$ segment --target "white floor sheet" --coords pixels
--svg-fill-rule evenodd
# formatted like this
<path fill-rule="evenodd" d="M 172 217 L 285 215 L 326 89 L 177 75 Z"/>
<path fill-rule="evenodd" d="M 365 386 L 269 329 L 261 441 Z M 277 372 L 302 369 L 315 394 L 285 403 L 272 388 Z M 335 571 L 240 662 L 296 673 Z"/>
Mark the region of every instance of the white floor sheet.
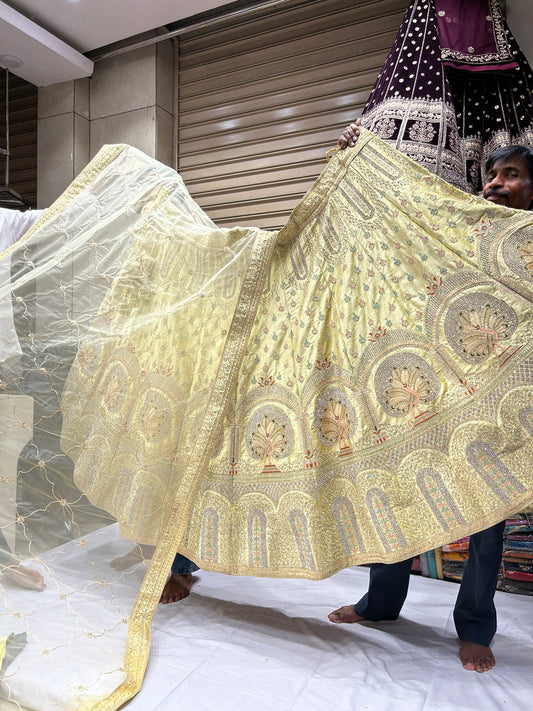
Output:
<path fill-rule="evenodd" d="M 192 708 L 196 711 L 287 711 L 428 711 L 432 710 L 513 711 L 530 707 L 533 691 L 533 598 L 497 592 L 496 596 L 500 626 L 493 646 L 498 664 L 491 672 L 480 674 L 463 670 L 457 657 L 458 647 L 451 613 L 458 585 L 411 575 L 410 591 L 401 618 L 395 622 L 335 626 L 327 620 L 327 613 L 339 606 L 358 599 L 367 590 L 368 568 L 353 568 L 322 582 L 294 580 L 269 580 L 231 577 L 202 572 L 188 600 L 159 608 L 155 621 L 151 659 L 142 691 L 127 707 L 127 711 L 163 711 Z"/>
<path fill-rule="evenodd" d="M 384 711 L 430 711 L 448 709 L 456 711 L 516 711 L 530 707 L 533 689 L 533 597 L 496 593 L 499 625 L 493 646 L 498 665 L 485 675 L 464 671 L 460 666 L 451 610 L 459 587 L 452 583 L 411 576 L 410 592 L 401 617 L 397 622 L 335 625 L 327 621 L 327 613 L 340 605 L 355 601 L 367 590 L 368 568 L 353 568 L 322 582 L 232 577 L 200 571 L 190 597 L 179 603 L 160 605 L 154 620 L 151 655 L 142 691 L 124 707 L 125 711 L 170 711 L 186 709 L 197 711 Z M 16 708 L 0 701 L 0 709 Z M 49 711 L 37 702 L 33 708 Z"/>

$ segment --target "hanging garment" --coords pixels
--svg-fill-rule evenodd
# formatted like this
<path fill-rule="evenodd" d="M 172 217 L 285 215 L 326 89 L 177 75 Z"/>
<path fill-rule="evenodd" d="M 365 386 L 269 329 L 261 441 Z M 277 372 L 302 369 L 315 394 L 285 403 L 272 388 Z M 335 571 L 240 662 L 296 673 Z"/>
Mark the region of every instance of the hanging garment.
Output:
<path fill-rule="evenodd" d="M 533 73 L 506 24 L 498 0 L 412 0 L 400 29 L 363 112 L 362 124 L 431 171 L 462 189 L 479 192 L 483 186 L 484 165 L 489 154 L 500 147 L 512 144 L 533 144 Z"/>
<path fill-rule="evenodd" d="M 356 147 L 336 155 L 278 234 L 251 228 L 218 229 L 192 200 L 175 172 L 127 146 L 106 147 L 21 241 L 7 250 L 22 266 L 11 282 L 0 285 L 0 296 L 11 293 L 21 306 L 18 325 L 27 367 L 19 391 L 34 398 L 33 422 L 12 419 L 12 431 L 33 430 L 18 462 L 18 502 L 8 529 L 18 526 L 17 554 L 42 572 L 47 588 L 41 592 L 19 589 L 2 580 L 5 608 L 10 611 L 10 632 L 36 629 L 9 668 L 8 689 L 22 704 L 39 698 L 41 707 L 115 709 L 139 690 L 148 656 L 151 620 L 176 549 L 205 569 L 233 574 L 320 579 L 356 563 L 397 561 L 484 529 L 528 505 L 533 499 L 532 440 L 533 214 L 497 206 L 451 187 L 364 129 Z M 141 554 L 136 565 L 125 563 L 131 542 L 156 546 L 151 562 Z M 3 437 L 2 451 L 17 448 Z M 46 681 L 46 696 L 34 685 Z"/>

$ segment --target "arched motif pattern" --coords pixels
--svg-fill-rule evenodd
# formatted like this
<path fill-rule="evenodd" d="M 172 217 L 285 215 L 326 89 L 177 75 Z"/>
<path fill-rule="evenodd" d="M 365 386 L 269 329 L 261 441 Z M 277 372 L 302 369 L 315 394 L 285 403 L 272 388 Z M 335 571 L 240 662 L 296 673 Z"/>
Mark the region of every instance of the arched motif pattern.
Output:
<path fill-rule="evenodd" d="M 295 509 L 289 513 L 289 519 L 298 551 L 302 568 L 315 570 L 316 566 L 309 536 L 309 532 L 307 519 L 303 511 Z"/>
<path fill-rule="evenodd" d="M 518 413 L 518 419 L 520 423 L 529 434 L 531 436 L 533 436 L 533 406 L 527 406 L 527 407 L 520 409 Z"/>
<path fill-rule="evenodd" d="M 249 513 L 247 524 L 248 534 L 248 559 L 250 567 L 255 567 L 268 568 L 267 542 L 266 534 L 267 524 L 267 520 L 264 511 L 260 510 L 256 510 Z"/>
<path fill-rule="evenodd" d="M 476 441 L 467 445 L 466 450 L 466 455 L 469 462 L 501 501 L 508 501 L 512 494 L 525 492 L 525 488 L 522 485 L 505 465 L 494 450 L 488 443 L 480 441 Z"/>
<path fill-rule="evenodd" d="M 417 484 L 420 490 L 434 515 L 443 529 L 448 530 L 453 523 L 465 524 L 464 519 L 438 471 L 428 468 L 420 469 L 416 476 Z"/>
<path fill-rule="evenodd" d="M 332 254 L 338 254 L 342 248 L 342 241 L 335 227 L 326 213 L 323 213 L 320 217 L 318 222 L 321 232 L 323 240 L 328 250 Z"/>
<path fill-rule="evenodd" d="M 217 563 L 219 558 L 219 513 L 212 507 L 208 507 L 203 511 L 201 537 L 201 552 L 202 560 L 212 563 Z"/>
<path fill-rule="evenodd" d="M 364 543 L 354 510 L 353 505 L 347 497 L 343 496 L 334 498 L 332 506 L 333 515 L 345 554 L 350 555 L 357 551 L 361 552 L 365 551 Z"/>
<path fill-rule="evenodd" d="M 375 527 L 385 551 L 388 552 L 406 543 L 405 539 L 397 520 L 394 514 L 389 500 L 385 492 L 373 486 L 367 493 L 366 498 L 366 502 L 374 523 Z"/>
<path fill-rule="evenodd" d="M 148 518 L 152 505 L 154 487 L 146 484 L 137 488 L 134 494 L 128 502 L 127 509 L 130 511 L 127 519 L 127 524 L 132 532 L 138 525 L 139 521 L 144 521 Z"/>

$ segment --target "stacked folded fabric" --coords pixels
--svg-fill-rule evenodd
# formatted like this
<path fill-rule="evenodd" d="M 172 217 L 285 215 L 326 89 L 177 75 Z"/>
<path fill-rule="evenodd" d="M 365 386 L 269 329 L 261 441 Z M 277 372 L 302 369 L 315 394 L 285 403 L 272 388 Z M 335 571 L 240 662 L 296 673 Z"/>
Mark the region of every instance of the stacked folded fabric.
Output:
<path fill-rule="evenodd" d="M 533 515 L 529 510 L 515 515 L 513 518 L 506 520 L 504 536 L 504 545 L 502 559 L 502 577 L 499 588 L 505 591 L 533 595 Z"/>
<path fill-rule="evenodd" d="M 441 549 L 439 547 L 438 549 L 430 550 L 424 553 L 420 554 L 418 564 L 416 557 L 413 561 L 411 572 L 420 572 L 422 576 L 442 579 L 443 577 L 441 553 Z"/>
<path fill-rule="evenodd" d="M 527 509 L 506 520 L 505 526 L 503 551 L 501 569 L 501 575 L 497 589 L 509 592 L 533 595 L 533 509 Z M 420 567 L 422 575 L 433 577 L 441 577 L 446 580 L 461 582 L 468 556 L 469 537 L 466 537 L 420 556 Z M 432 571 L 432 558 L 434 554 L 437 562 L 437 575 Z M 442 562 L 442 571 L 439 575 L 438 562 L 439 556 Z M 413 564 L 413 573 L 416 565 Z"/>
<path fill-rule="evenodd" d="M 460 582 L 462 578 L 468 556 L 469 536 L 452 543 L 442 546 L 441 553 L 442 559 L 443 579 Z"/>

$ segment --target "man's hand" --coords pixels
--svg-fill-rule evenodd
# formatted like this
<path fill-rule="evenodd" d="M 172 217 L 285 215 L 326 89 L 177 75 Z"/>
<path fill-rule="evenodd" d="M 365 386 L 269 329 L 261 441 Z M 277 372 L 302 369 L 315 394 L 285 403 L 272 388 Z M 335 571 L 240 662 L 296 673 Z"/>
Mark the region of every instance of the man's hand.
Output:
<path fill-rule="evenodd" d="M 351 123 L 344 131 L 339 138 L 337 144 L 341 149 L 345 149 L 347 147 L 354 147 L 358 139 L 360 133 L 359 128 L 361 124 L 361 120 L 357 119 L 355 123 Z"/>

